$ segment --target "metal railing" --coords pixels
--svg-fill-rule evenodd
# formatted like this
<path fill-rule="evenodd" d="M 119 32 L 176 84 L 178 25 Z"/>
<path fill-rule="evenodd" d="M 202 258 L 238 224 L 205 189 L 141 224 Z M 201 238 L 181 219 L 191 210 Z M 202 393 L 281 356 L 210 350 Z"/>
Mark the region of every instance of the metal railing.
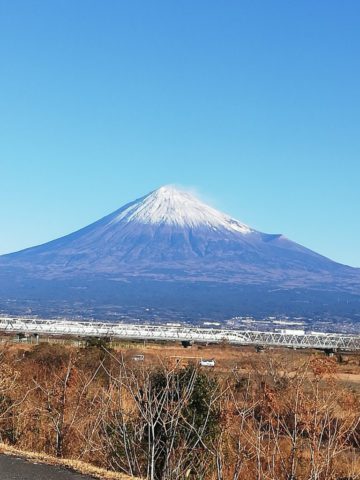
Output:
<path fill-rule="evenodd" d="M 282 332 L 238 330 L 215 328 L 206 328 L 187 326 L 153 325 L 122 324 L 114 323 L 40 319 L 23 317 L 0 317 L 0 332 L 17 334 L 50 335 L 62 336 L 67 335 L 79 337 L 108 337 L 114 339 L 184 341 L 206 343 L 227 343 L 241 345 L 270 346 L 279 346 L 297 348 L 311 348 L 355 351 L 360 349 L 360 336 L 354 335 L 327 333 L 296 333 Z"/>

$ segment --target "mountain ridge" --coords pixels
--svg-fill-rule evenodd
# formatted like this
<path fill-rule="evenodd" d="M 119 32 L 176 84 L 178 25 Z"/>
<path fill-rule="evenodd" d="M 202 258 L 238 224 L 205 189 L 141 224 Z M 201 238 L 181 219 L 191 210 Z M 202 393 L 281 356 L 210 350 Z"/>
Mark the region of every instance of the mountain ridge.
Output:
<path fill-rule="evenodd" d="M 313 292 L 335 292 L 334 302 L 346 295 L 360 296 L 360 269 L 340 264 L 292 241 L 280 234 L 263 233 L 205 204 L 189 193 L 170 186 L 164 186 L 124 206 L 95 222 L 64 237 L 14 253 L 0 256 L 0 298 L 9 292 L 11 282 L 17 282 L 24 296 L 34 297 L 33 284 L 39 285 L 38 296 L 42 297 L 41 288 L 52 290 L 51 282 L 60 282 L 63 289 L 67 282 L 76 285 L 80 301 L 82 290 L 93 281 L 104 294 L 96 299 L 99 304 L 113 301 L 116 296 L 117 289 L 123 289 L 126 283 L 136 284 L 131 298 L 140 305 L 150 300 L 144 289 L 158 293 L 165 303 L 170 304 L 174 297 L 166 296 L 169 284 L 192 285 L 193 292 L 187 290 L 187 299 L 194 304 L 194 310 L 208 301 L 205 284 L 220 285 L 217 311 L 221 311 L 221 292 L 224 297 L 229 286 L 234 286 L 234 305 L 244 303 L 245 298 L 241 296 L 242 286 L 249 292 L 252 286 L 270 292 L 267 301 L 271 302 L 271 291 L 278 288 L 284 292 L 299 289 L 301 302 L 306 302 L 306 291 L 311 291 L 311 299 L 317 298 Z M 318 309 L 328 308 L 319 301 Z M 126 301 L 126 296 L 121 295 L 122 301 Z M 297 299 L 292 295 L 292 303 Z"/>
<path fill-rule="evenodd" d="M 224 262 L 237 261 L 248 267 L 253 266 L 255 261 L 264 261 L 263 265 L 274 266 L 280 261 L 290 266 L 287 257 L 291 257 L 301 270 L 311 270 L 315 267 L 329 269 L 338 267 L 356 270 L 352 267 L 344 266 L 290 240 L 281 234 L 268 234 L 260 232 L 229 216 L 205 204 L 189 193 L 170 186 L 164 186 L 124 206 L 87 226 L 67 235 L 43 244 L 5 255 L 0 256 L 0 264 L 7 261 L 21 267 L 30 268 L 44 262 L 48 265 L 55 262 L 58 267 L 72 264 L 80 269 L 86 267 L 86 256 L 90 259 L 90 270 L 109 273 L 106 263 L 117 263 L 120 270 L 128 264 L 136 263 L 143 265 L 153 259 L 158 262 L 180 262 L 179 267 L 192 263 L 196 260 L 204 264 Z M 303 263 L 296 257 L 297 253 L 302 255 L 308 263 Z"/>

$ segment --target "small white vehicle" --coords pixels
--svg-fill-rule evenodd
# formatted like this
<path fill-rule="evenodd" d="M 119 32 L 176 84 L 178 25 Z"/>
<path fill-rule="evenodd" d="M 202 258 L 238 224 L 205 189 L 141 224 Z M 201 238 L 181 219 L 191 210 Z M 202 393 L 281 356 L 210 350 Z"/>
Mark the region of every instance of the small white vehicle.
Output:
<path fill-rule="evenodd" d="M 133 361 L 144 361 L 144 355 L 142 354 L 136 354 L 138 355 L 134 355 L 132 358 Z"/>
<path fill-rule="evenodd" d="M 215 360 L 213 359 L 201 359 L 200 362 L 200 366 L 207 367 L 214 367 L 215 365 Z"/>

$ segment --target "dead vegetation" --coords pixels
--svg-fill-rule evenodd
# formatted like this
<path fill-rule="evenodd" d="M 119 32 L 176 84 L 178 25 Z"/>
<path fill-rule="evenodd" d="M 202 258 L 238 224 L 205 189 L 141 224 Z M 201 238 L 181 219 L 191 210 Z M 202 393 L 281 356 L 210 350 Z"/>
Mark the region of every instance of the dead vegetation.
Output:
<path fill-rule="evenodd" d="M 61 460 L 91 464 L 96 468 L 142 478 L 171 480 L 190 479 L 238 480 L 243 479 L 266 480 L 341 480 L 360 479 L 360 396 L 352 384 L 339 381 L 339 374 L 357 374 L 358 358 L 329 358 L 304 352 L 274 351 L 257 354 L 250 350 L 239 351 L 227 346 L 183 350 L 183 356 L 192 357 L 183 362 L 173 362 L 180 354 L 175 347 L 151 346 L 146 352 L 145 361 L 135 362 L 133 356 L 142 352 L 138 348 L 113 350 L 102 344 L 93 344 L 81 349 L 56 345 L 43 344 L 30 348 L 5 345 L 0 354 L 0 440 L 6 447 L 36 452 Z M 215 369 L 200 369 L 197 358 L 221 358 Z"/>

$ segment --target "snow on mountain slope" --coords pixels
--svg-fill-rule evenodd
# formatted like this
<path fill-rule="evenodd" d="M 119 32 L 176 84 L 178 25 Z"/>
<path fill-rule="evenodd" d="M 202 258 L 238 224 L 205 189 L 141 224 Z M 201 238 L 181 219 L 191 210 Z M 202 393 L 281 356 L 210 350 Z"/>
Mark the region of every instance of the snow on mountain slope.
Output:
<path fill-rule="evenodd" d="M 144 277 L 168 281 L 179 279 L 186 281 L 208 280 L 232 283 L 267 283 L 275 281 L 279 284 L 289 286 L 309 284 L 313 285 L 350 284 L 356 270 L 336 263 L 279 235 L 272 235 L 261 233 L 205 204 L 192 195 L 172 186 L 164 186 L 125 206 L 96 222 L 72 234 L 42 245 L 0 257 L 0 267 L 15 267 L 39 278 L 79 277 L 85 275 L 124 278 Z"/>
<path fill-rule="evenodd" d="M 161 187 L 133 204 L 122 209 L 111 222 L 116 223 L 123 221 L 130 222 L 136 222 L 146 224 L 156 224 L 171 225 L 191 228 L 204 227 L 216 229 L 221 228 L 231 231 L 235 231 L 246 234 L 252 231 L 248 226 L 220 212 L 200 201 L 188 192 L 180 190 L 170 185 Z"/>

